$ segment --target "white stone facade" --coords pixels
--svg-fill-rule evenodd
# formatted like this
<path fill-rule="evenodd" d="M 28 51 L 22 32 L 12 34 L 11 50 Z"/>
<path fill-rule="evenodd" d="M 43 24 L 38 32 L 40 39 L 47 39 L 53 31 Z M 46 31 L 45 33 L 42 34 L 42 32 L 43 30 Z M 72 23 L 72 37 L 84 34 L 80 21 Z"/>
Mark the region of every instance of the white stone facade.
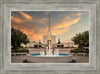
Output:
<path fill-rule="evenodd" d="M 56 36 L 53 36 L 52 34 L 51 38 L 52 44 L 55 44 L 56 42 Z M 43 36 L 43 44 L 47 44 L 47 36 Z"/>

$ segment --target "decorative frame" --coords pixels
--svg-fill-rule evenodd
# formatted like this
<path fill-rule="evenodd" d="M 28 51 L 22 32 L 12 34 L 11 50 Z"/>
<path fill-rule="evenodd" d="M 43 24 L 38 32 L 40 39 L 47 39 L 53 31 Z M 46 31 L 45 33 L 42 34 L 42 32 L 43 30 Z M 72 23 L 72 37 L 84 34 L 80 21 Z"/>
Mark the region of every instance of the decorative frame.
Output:
<path fill-rule="evenodd" d="M 80 1 L 76 0 L 74 1 L 70 0 L 72 1 L 65 0 L 67 1 L 60 0 L 56 1 L 57 0 L 50 0 L 52 1 L 46 0 L 48 1 L 41 0 L 35 1 L 37 0 L 31 1 L 24 0 L 26 1 L 20 0 L 12 0 L 14 1 L 9 0 L 7 1 L 0 1 L 1 5 L 1 17 L 0 34 L 1 34 L 0 37 L 1 41 L 0 42 L 0 63 L 1 69 L 0 67 L 1 73 L 1 74 L 5 73 L 9 74 L 13 73 L 17 74 L 17 73 L 21 74 L 28 73 L 32 74 L 35 73 L 40 73 L 38 74 L 45 73 L 52 73 L 56 74 L 57 73 L 61 74 L 66 73 L 76 73 L 74 74 L 81 73 L 85 73 L 89 74 L 90 73 L 97 74 L 95 73 L 99 74 L 100 64 L 99 59 L 100 55 L 99 44 L 100 41 L 99 36 L 99 20 L 100 16 L 99 15 L 99 11 L 100 1 L 98 0 L 94 1 L 90 0 L 88 1 L 84 0 Z M 14 10 L 19 10 L 23 11 L 28 10 L 37 10 L 41 11 L 46 10 L 84 10 L 89 11 L 90 15 L 90 38 L 89 36 L 90 40 L 89 61 L 89 63 L 68 63 L 64 64 L 62 63 L 58 64 L 54 63 L 11 63 L 11 19 L 10 21 L 11 15 L 11 11 L 13 11 Z"/>

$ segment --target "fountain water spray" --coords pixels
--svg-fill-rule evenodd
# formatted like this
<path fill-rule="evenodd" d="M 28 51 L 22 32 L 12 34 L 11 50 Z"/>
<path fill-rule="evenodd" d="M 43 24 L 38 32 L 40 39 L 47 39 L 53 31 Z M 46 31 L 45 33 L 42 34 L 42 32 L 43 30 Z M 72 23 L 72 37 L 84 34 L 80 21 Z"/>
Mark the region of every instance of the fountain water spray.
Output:
<path fill-rule="evenodd" d="M 51 49 L 50 40 L 49 43 L 49 55 L 51 55 Z"/>
<path fill-rule="evenodd" d="M 57 48 L 54 52 L 54 55 L 51 49 L 52 47 L 52 45 L 50 41 L 48 43 L 48 47 L 46 47 L 47 53 L 46 54 L 44 53 L 45 51 L 46 50 L 40 51 L 40 55 L 43 56 L 59 56 L 59 50 Z"/>

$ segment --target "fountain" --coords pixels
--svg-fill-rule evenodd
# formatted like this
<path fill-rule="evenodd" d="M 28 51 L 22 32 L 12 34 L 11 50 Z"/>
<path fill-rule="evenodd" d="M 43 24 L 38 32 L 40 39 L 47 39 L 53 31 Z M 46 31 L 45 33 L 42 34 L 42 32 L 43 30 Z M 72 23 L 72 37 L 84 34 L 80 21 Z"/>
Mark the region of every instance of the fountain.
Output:
<path fill-rule="evenodd" d="M 53 48 L 52 48 L 52 44 L 50 43 L 50 40 L 48 46 L 46 48 L 47 51 L 44 50 L 40 51 L 40 56 L 59 56 L 59 50 L 52 51 Z M 46 52 L 47 54 L 43 53 Z M 51 49 L 52 48 L 52 49 Z"/>
<path fill-rule="evenodd" d="M 66 63 L 72 61 L 73 57 L 72 55 L 68 54 L 59 54 L 59 50 L 58 49 L 54 50 L 51 43 L 49 40 L 49 43 L 47 47 L 46 48 L 47 51 L 45 51 L 43 48 L 41 52 L 40 50 L 40 54 L 28 54 L 27 56 L 27 60 L 31 63 Z M 54 51 L 52 53 L 52 48 Z M 44 53 L 46 52 L 46 54 Z"/>
<path fill-rule="evenodd" d="M 41 50 L 35 50 L 35 51 L 34 50 L 29 50 L 29 52 L 31 52 L 30 54 L 27 55 L 27 60 L 32 63 L 66 63 L 72 61 L 73 56 L 69 54 L 59 54 L 59 50 L 57 49 L 55 50 L 52 43 L 52 38 L 51 39 L 50 16 L 49 17 L 48 33 L 47 33 L 47 44 L 44 44 L 45 45 L 45 49 L 42 48 Z M 36 52 L 36 51 L 40 51 L 40 54 L 32 54 L 32 51 Z M 47 49 L 45 50 L 45 49 Z"/>
<path fill-rule="evenodd" d="M 40 56 L 59 56 L 59 50 L 54 50 L 53 52 L 52 49 L 53 49 L 52 46 L 51 42 L 49 41 L 48 47 L 46 47 L 46 50 L 48 50 L 48 51 L 46 51 L 47 54 L 44 54 L 45 51 L 43 50 L 43 51 L 40 51 Z M 52 48 L 52 49 L 51 48 Z"/>

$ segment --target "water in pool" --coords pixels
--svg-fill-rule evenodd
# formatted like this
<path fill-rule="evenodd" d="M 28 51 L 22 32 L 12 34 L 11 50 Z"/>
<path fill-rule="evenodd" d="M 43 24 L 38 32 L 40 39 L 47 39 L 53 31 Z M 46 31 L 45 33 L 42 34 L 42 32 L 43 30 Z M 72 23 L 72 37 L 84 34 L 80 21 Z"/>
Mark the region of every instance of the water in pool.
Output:
<path fill-rule="evenodd" d="M 42 56 L 39 54 L 30 54 L 33 56 Z M 68 54 L 59 54 L 59 56 L 68 56 Z M 45 56 L 45 55 L 44 54 L 44 56 Z"/>

